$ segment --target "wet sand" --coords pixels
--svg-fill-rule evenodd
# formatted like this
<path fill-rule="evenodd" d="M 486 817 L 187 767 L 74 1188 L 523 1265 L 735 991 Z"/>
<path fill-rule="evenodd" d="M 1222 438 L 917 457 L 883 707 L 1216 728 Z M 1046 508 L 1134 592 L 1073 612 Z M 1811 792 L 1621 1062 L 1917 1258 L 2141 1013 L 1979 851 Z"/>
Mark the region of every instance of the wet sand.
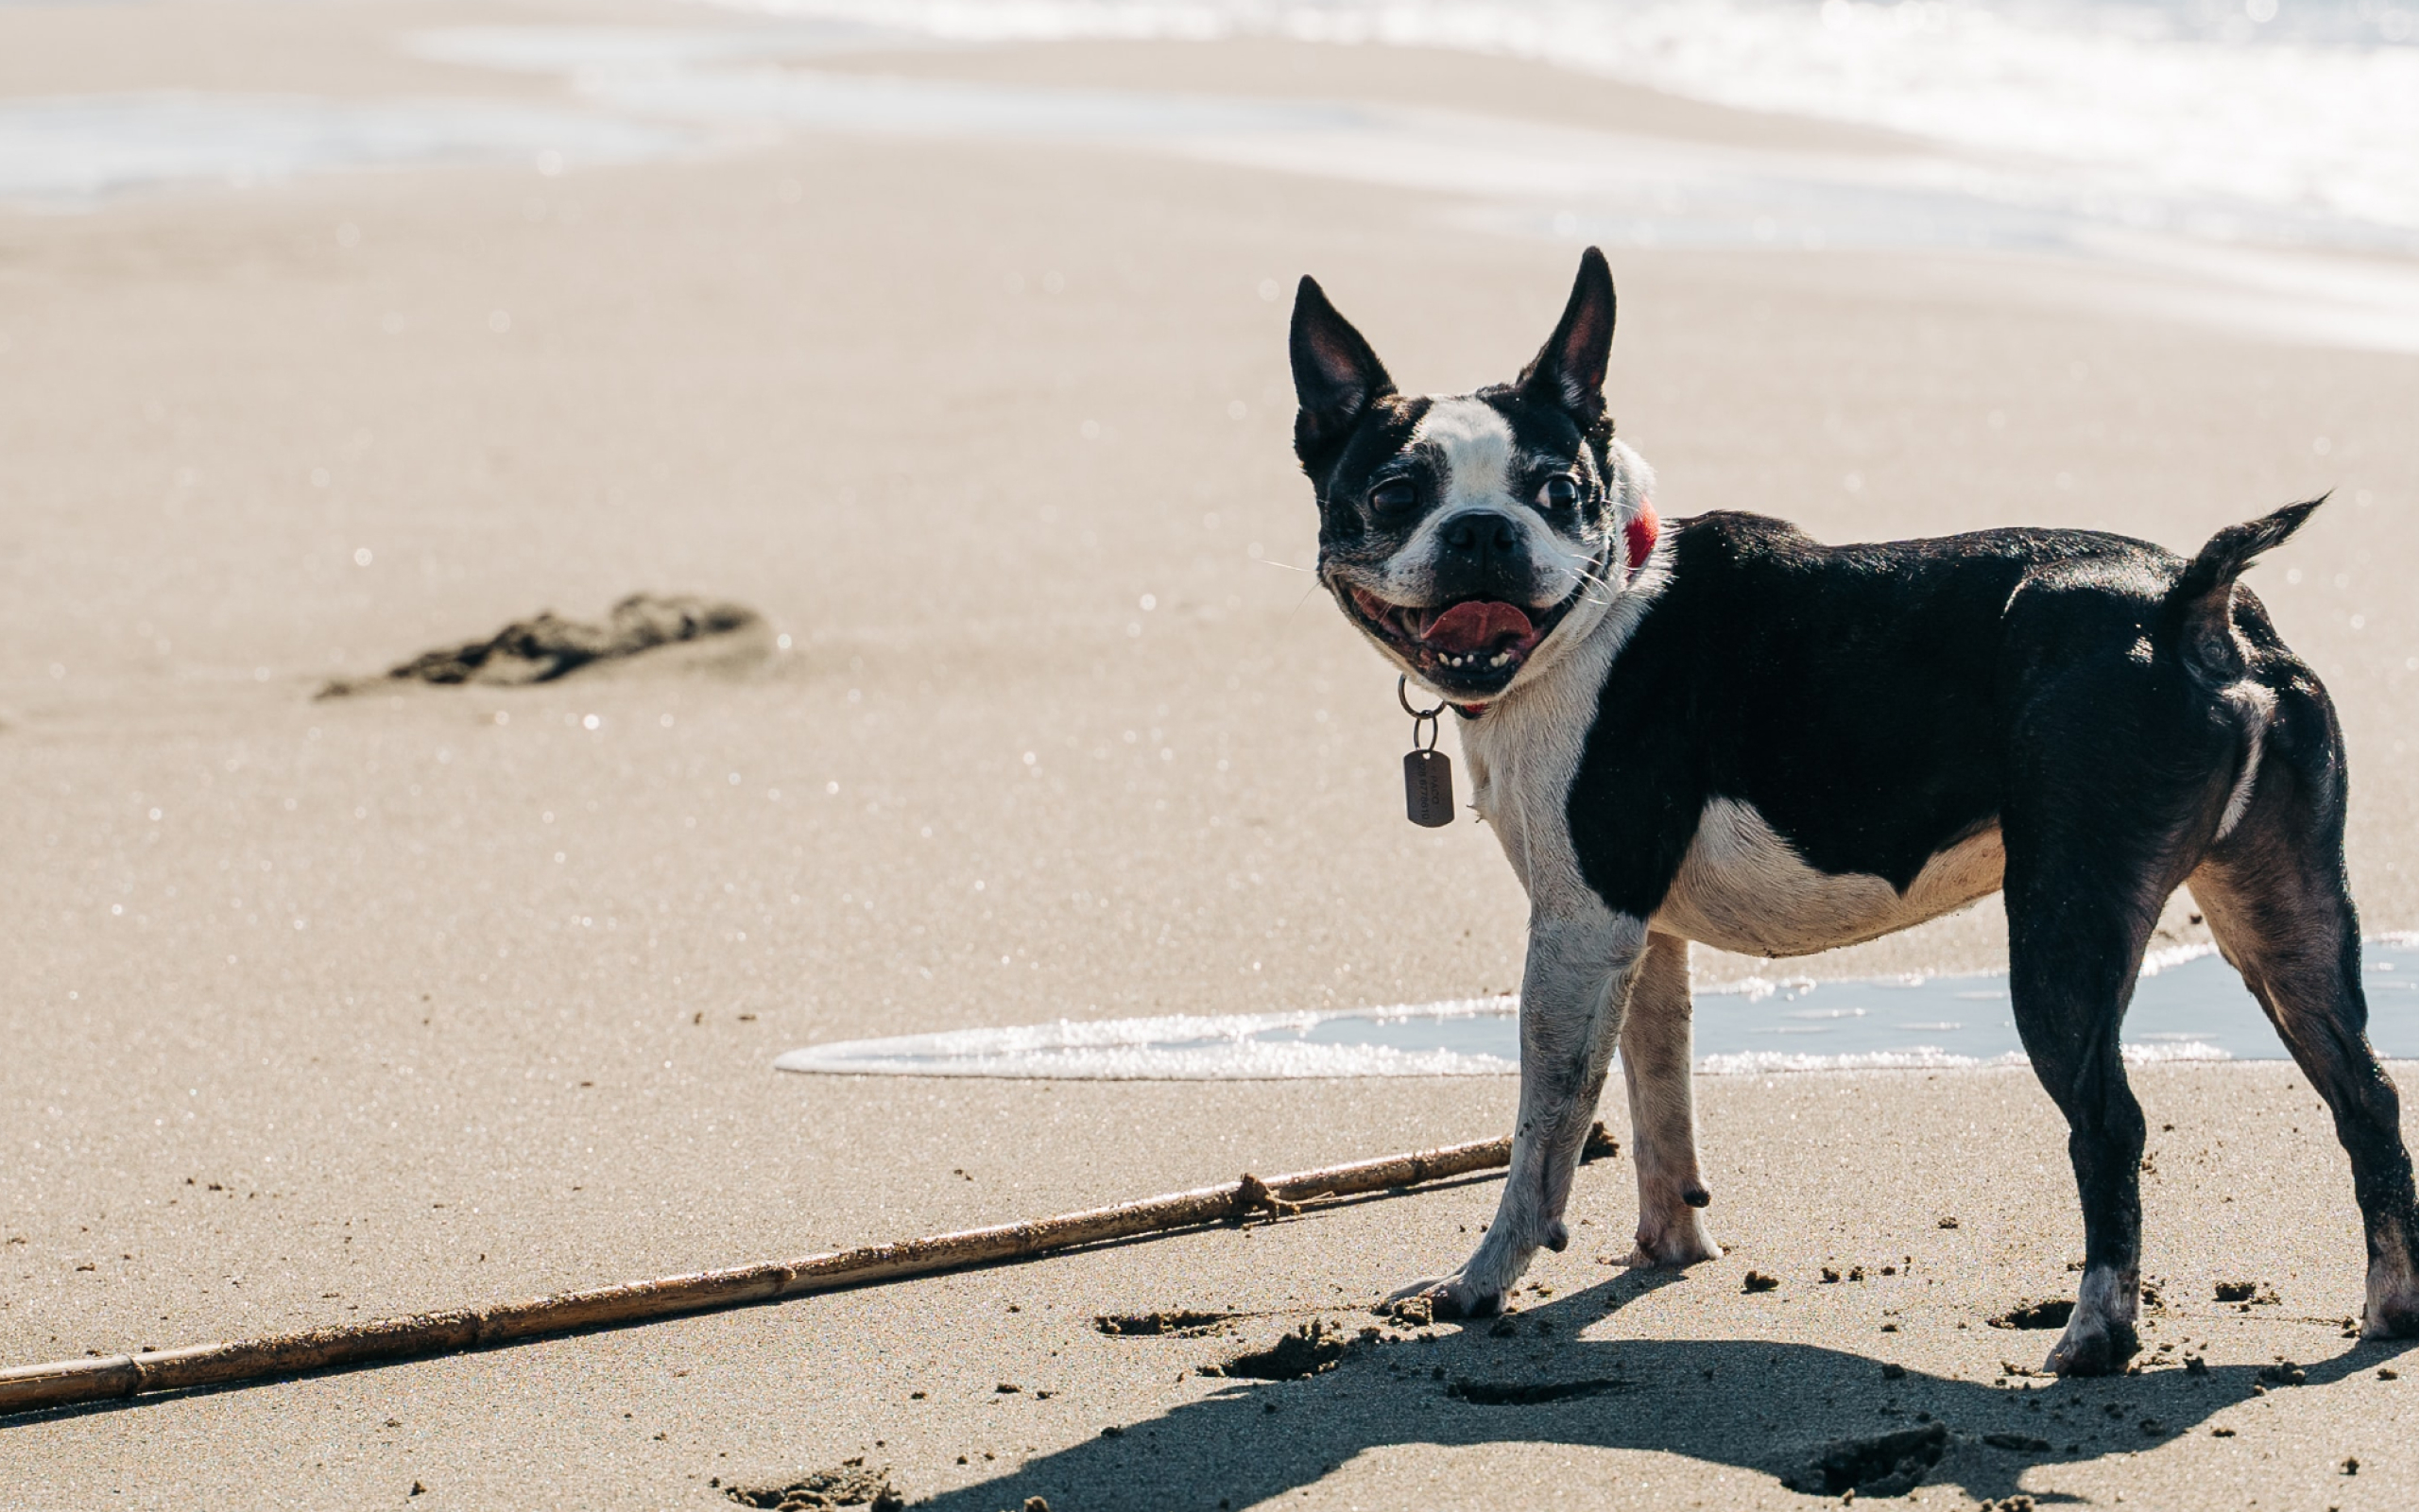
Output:
<path fill-rule="evenodd" d="M 769 1060 L 810 1040 L 1112 1013 L 1242 1012 L 1482 995 L 1517 979 L 1521 900 L 1485 832 L 1401 824 L 1393 680 L 1308 586 L 1314 521 L 1288 452 L 1282 290 L 1314 270 L 1408 385 L 1455 388 L 1509 373 L 1552 324 L 1577 248 L 1459 231 L 1424 197 L 1095 151 L 832 138 L 566 176 L 468 167 L 141 197 L 92 216 L 0 216 L 0 516 L 9 522 L 0 711 L 16 917 L 0 1080 L 0 1356 L 13 1362 L 205 1339 L 802 1252 L 1502 1131 L 1510 1085 L 1066 1086 L 785 1078 Z M 8 1461 L 37 1504 L 399 1502 L 419 1479 L 433 1504 L 709 1505 L 708 1477 L 799 1475 L 863 1452 L 942 1504 L 1165 1505 L 1139 1486 L 1310 1505 L 1556 1498 L 1577 1504 L 1791 1504 L 1775 1477 L 1800 1450 L 1931 1412 L 1966 1434 L 2003 1415 L 1998 1361 L 2037 1364 L 2049 1342 L 1982 1319 L 2061 1288 L 2080 1238 L 2051 1108 L 2022 1074 L 1719 1079 L 1705 1097 L 1725 1262 L 1663 1285 L 1593 1263 L 1627 1228 L 1626 1163 L 1583 1177 L 1588 1242 L 1543 1263 L 1526 1308 L 1560 1332 L 1382 1347 L 1306 1383 L 1252 1387 L 1180 1373 L 1457 1260 L 1493 1189 L 464 1359 L 10 1424 Z M 2076 312 L 2038 292 L 2082 274 L 2021 257 L 1630 251 L 1615 260 L 1624 310 L 1610 387 L 1622 433 L 1659 468 L 1664 512 L 1759 507 L 1838 541 L 2026 523 L 2105 525 L 2189 550 L 2218 525 L 2331 486 L 2339 500 L 2253 581 L 2340 700 L 2354 755 L 2354 882 L 2371 929 L 2413 926 L 2413 362 Z M 1961 1448 L 1955 1484 L 2162 1503 L 2409 1505 L 2415 1486 L 2410 1351 L 2353 1344 L 2324 1324 L 2359 1306 L 2359 1240 L 2341 1157 L 2284 1066 L 2140 1073 L 2156 1128 L 2150 1269 L 2177 1287 L 2154 1339 L 2210 1337 L 2211 1378 L 2167 1373 L 2067 1394 L 2158 1420 L 2043 1464 Z M 583 619 L 639 591 L 735 600 L 790 641 L 676 648 L 532 688 L 430 688 L 314 703 L 311 693 L 550 609 Z M 1134 49 L 1116 65 L 1138 87 L 1303 89 L 1292 51 Z M 2000 925 L 1994 908 L 1806 966 L 1820 974 L 1990 966 Z M 401 11 L 317 16 L 331 91 L 452 88 L 380 75 Z M 1443 1401 L 1422 1350 L 1458 1376 L 1622 1377 L 1637 1388 L 1518 1410 Z M 1102 1338 L 1090 1314 L 1174 1306 L 1260 1310 L 1239 1342 Z M 1826 1259 L 1901 1256 L 1931 1288 L 1821 1286 Z M 462 9 L 438 19 L 697 21 L 698 11 Z M 129 87 L 77 52 L 8 91 Z M 1102 64 L 1080 48 L 984 62 L 1049 82 Z M 2275 1285 L 2278 1305 L 2220 1313 L 2205 1283 L 2240 1273 Z M 2311 1383 L 2253 1400 L 2248 1373 L 2286 1353 Z M 0 12 L 0 55 L 66 20 Z M 143 10 L 163 53 L 194 13 Z M 537 87 L 459 69 L 459 93 Z"/>

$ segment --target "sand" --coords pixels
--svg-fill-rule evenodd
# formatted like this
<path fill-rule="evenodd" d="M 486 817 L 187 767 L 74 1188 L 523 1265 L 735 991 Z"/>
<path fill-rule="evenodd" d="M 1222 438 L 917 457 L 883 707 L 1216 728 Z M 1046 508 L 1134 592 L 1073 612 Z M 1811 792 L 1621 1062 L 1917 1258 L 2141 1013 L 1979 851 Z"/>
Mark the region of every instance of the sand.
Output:
<path fill-rule="evenodd" d="M 138 197 L 93 216 L 0 216 L 0 511 L 8 539 L 0 718 L 15 935 L 0 1012 L 0 1359 L 199 1340 L 834 1247 L 1504 1131 L 1509 1083 L 1088 1086 L 786 1078 L 770 1058 L 809 1040 L 1120 1012 L 1247 1011 L 1472 996 L 1517 980 L 1522 902 L 1485 833 L 1401 823 L 1392 678 L 1308 587 L 1313 518 L 1288 453 L 1282 288 L 1314 270 L 1407 383 L 1445 389 L 1504 376 L 1552 323 L 1577 248 L 1458 231 L 1419 196 L 1103 152 L 815 136 L 713 157 L 565 174 L 465 167 Z M 2031 1457 L 1968 1442 L 2037 1416 L 1994 1381 L 2049 1346 L 1982 1320 L 2066 1287 L 2080 1234 L 2051 1109 L 2024 1074 L 1718 1079 L 1704 1096 L 1724 1262 L 1675 1279 L 1616 1271 L 1632 1207 L 1625 1161 L 1582 1177 L 1583 1243 L 1541 1263 L 1519 1327 L 1371 1347 L 1307 1382 L 1251 1385 L 1194 1372 L 1460 1258 L 1494 1188 L 455 1360 L 9 1424 L 9 1497 L 29 1505 L 365 1504 L 713 1505 L 708 1479 L 786 1485 L 859 1454 L 945 1507 L 1388 1504 L 1794 1505 L 1780 1483 L 1833 1440 L 1944 1419 L 1959 1436 L 1919 1503 L 2031 1491 L 2171 1505 L 2408 1505 L 2416 1490 L 2411 1352 L 2338 1337 L 2359 1299 L 2359 1235 L 2342 1159 L 2287 1066 L 2170 1069 L 2137 1077 L 2156 1126 L 2147 1269 L 2170 1282 L 2154 1344 L 2190 1338 L 2211 1368 L 2050 1391 L 2102 1417 Z M 2334 485 L 2339 501 L 2253 581 L 2340 699 L 2354 757 L 2354 883 L 2372 929 L 2413 927 L 2414 363 L 2092 313 L 2049 296 L 2081 272 L 2016 257 L 1630 252 L 1616 259 L 1624 312 L 1610 387 L 1622 433 L 1661 470 L 1660 508 L 1762 507 L 1838 541 L 2023 522 L 2107 525 L 2188 549 L 2220 524 Z M 206 41 L 216 10 L 0 11 L 0 91 L 216 87 L 543 94 L 545 83 L 397 59 L 397 31 L 467 21 L 699 22 L 697 10 L 564 7 L 313 11 L 307 66 Z M 549 610 L 586 619 L 635 591 L 736 601 L 787 638 L 676 648 L 531 688 L 425 688 L 315 703 L 312 693 Z M 852 65 L 1143 85 L 1315 94 L 1330 53 L 1237 47 L 900 55 Z M 1991 907 L 1811 966 L 1828 974 L 1992 965 Z M 1792 128 L 1610 90 L 1572 118 L 1691 139 Z M 1232 1338 L 1102 1336 L 1096 1313 L 1244 1311 Z M 1568 79 L 1476 68 L 1466 109 L 1566 110 Z M 1446 1392 L 1456 1382 L 1622 1381 L 1597 1395 L 1492 1408 Z M 1435 58 L 1354 54 L 1351 92 L 1455 87 Z M 1825 1286 L 1819 1266 L 1912 1257 L 1911 1276 Z M 2240 1314 L 2208 1299 L 2230 1278 L 2272 1283 L 2281 1301 Z M 2309 1379 L 2255 1398 L 2252 1373 L 2281 1354 Z M 280 32 L 296 12 L 228 10 L 225 26 Z"/>

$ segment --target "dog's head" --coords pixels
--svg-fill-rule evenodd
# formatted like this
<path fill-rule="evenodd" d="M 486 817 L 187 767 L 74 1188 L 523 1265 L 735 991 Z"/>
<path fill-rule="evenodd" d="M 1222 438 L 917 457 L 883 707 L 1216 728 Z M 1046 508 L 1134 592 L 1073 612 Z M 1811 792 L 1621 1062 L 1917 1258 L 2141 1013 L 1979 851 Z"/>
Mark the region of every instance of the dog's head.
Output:
<path fill-rule="evenodd" d="M 1401 395 L 1368 344 L 1308 276 L 1300 283 L 1289 343 L 1299 404 L 1295 445 L 1321 508 L 1319 576 L 1349 617 L 1414 680 L 1461 705 L 1489 702 L 1586 631 L 1622 592 L 1647 545 L 1644 466 L 1614 438 L 1602 392 L 1615 320 L 1615 291 L 1602 252 L 1588 249 L 1566 310 L 1544 348 L 1514 382 L 1456 397 Z"/>

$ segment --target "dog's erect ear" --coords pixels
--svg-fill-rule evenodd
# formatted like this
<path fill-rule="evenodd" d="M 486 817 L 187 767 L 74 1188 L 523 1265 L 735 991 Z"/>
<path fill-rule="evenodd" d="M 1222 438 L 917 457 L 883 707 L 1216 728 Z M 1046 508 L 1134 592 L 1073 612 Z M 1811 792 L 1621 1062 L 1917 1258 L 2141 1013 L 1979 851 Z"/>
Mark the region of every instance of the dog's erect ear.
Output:
<path fill-rule="evenodd" d="M 1516 387 L 1535 401 L 1556 404 L 1573 414 L 1586 426 L 1593 426 L 1605 410 L 1603 393 L 1616 316 L 1615 291 L 1606 259 L 1596 247 L 1585 250 L 1568 304 L 1552 336 L 1518 380 Z"/>
<path fill-rule="evenodd" d="M 1300 282 L 1290 325 L 1290 355 L 1299 405 L 1295 430 L 1297 455 L 1305 463 L 1340 440 L 1374 402 L 1396 392 L 1391 379 L 1364 336 L 1332 307 L 1316 282 L 1307 275 Z"/>

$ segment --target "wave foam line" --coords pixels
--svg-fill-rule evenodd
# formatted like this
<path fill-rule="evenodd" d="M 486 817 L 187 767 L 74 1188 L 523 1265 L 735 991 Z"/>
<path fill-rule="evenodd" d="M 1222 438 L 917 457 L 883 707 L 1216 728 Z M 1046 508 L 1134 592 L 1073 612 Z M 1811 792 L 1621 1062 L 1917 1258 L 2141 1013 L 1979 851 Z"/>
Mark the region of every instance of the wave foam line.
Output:
<path fill-rule="evenodd" d="M 1965 1056 L 1931 1047 L 1919 1047 L 1904 1051 L 1883 1051 L 1828 1056 L 1769 1052 L 1751 1052 L 1702 1057 L 1697 1068 L 1700 1074 L 1721 1075 L 1879 1070 L 1974 1070 L 2029 1066 L 2031 1060 L 2020 1051 L 1985 1057 Z M 2231 1061 L 2237 1058 L 2223 1049 L 2199 1041 L 2170 1044 L 2121 1044 L 2120 1055 L 2130 1067 L 2182 1062 Z"/>
<path fill-rule="evenodd" d="M 1328 1077 L 1496 1075 L 1517 1071 L 1517 1063 L 1497 1057 L 1443 1050 L 1406 1050 L 1385 1045 L 1320 1043 L 1261 1036 L 1303 1033 L 1336 1020 L 1389 1023 L 1510 1016 L 1518 1010 L 1517 998 L 1492 997 L 1363 1009 L 1214 1016 L 1188 1015 L 1055 1022 L 830 1043 L 791 1051 L 774 1062 L 779 1070 L 814 1074 L 918 1075 L 1023 1079 L 1158 1080 L 1302 1079 Z"/>
<path fill-rule="evenodd" d="M 841 19 L 957 43 L 993 43 L 1084 38 L 1181 42 L 1255 36 L 1315 43 L 1437 48 L 1533 60 L 1740 109 L 1856 122 L 1991 158 L 2058 164 L 2095 193 L 2141 202 L 2189 198 L 2214 240 L 2233 240 L 2232 211 L 2254 205 L 2305 213 L 2317 232 L 2329 222 L 2387 230 L 2404 249 L 2420 216 L 2412 146 L 2420 104 L 2412 80 L 2408 14 L 2392 7 L 2404 34 L 2352 28 L 2328 44 L 2208 36 L 2096 22 L 2089 9 L 2054 15 L 1978 4 L 1893 5 L 1830 0 L 1817 7 L 1745 0 L 1652 0 L 1617 6 L 1553 0 L 711 0 L 726 8 L 781 16 Z"/>

